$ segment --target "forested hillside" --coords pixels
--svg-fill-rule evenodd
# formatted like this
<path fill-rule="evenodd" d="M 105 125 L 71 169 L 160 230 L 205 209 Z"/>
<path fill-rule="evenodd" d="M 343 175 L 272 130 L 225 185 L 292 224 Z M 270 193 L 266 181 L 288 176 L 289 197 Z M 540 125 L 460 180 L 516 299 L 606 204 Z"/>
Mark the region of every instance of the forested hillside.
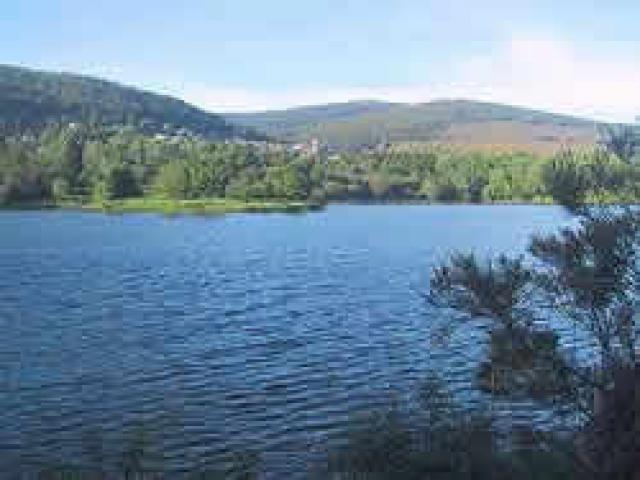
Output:
<path fill-rule="evenodd" d="M 112 82 L 79 75 L 39 71 L 0 64 L 0 125 L 5 132 L 20 132 L 38 130 L 51 123 L 97 123 L 103 125 L 134 125 L 149 133 L 172 133 L 183 131 L 213 139 L 221 139 L 248 133 L 232 126 L 221 117 L 204 111 L 175 98 L 156 94 L 120 85 Z"/>
<path fill-rule="evenodd" d="M 113 82 L 72 74 L 47 72 L 0 64 L 0 129 L 10 134 L 42 130 L 46 125 L 74 123 L 109 125 L 130 125 L 147 134 L 180 132 L 194 134 L 216 140 L 234 137 L 257 138 L 268 136 L 286 141 L 305 142 L 313 138 L 337 148 L 358 147 L 384 142 L 397 143 L 439 143 L 472 150 L 513 152 L 522 151 L 551 155 L 561 148 L 593 145 L 597 137 L 597 128 L 593 121 L 504 105 L 458 100 L 445 100 L 415 105 L 369 101 L 296 108 L 288 110 L 255 113 L 218 115 L 206 112 L 178 99 L 128 87 Z"/>
<path fill-rule="evenodd" d="M 398 143 L 407 142 L 434 142 L 480 150 L 521 150 L 539 153 L 553 153 L 561 147 L 594 145 L 597 135 L 597 128 L 594 122 L 568 116 L 498 104 L 457 100 L 444 100 L 415 105 L 378 102 L 360 102 L 296 108 L 288 110 L 226 115 L 227 119 L 242 125 L 249 126 L 272 136 L 292 141 L 307 141 L 315 136 L 323 142 L 337 147 L 354 146 L 384 142 Z"/>

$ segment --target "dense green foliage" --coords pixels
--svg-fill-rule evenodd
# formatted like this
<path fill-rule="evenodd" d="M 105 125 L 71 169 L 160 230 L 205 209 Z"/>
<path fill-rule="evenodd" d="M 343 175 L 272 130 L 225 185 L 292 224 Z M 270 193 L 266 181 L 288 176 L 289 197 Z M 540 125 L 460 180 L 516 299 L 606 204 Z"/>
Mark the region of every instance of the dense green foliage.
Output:
<path fill-rule="evenodd" d="M 348 199 L 352 198 L 385 200 L 402 199 L 423 199 L 436 202 L 551 202 L 558 189 L 566 187 L 557 182 L 581 181 L 589 188 L 581 190 L 587 197 L 607 201 L 634 202 L 640 194 L 638 189 L 639 169 L 598 150 L 580 153 L 567 151 L 550 158 L 521 153 L 517 154 L 468 153 L 448 149 L 435 149 L 429 152 L 413 153 L 396 153 L 369 155 L 347 155 L 327 164 L 325 189 L 328 199 Z M 563 169 L 569 169 L 578 174 L 578 178 L 568 175 L 562 176 Z"/>
<path fill-rule="evenodd" d="M 100 201 L 139 196 L 145 194 L 177 199 L 188 199 L 210 197 L 227 197 L 246 200 L 252 198 L 305 199 L 311 196 L 311 160 L 282 153 L 259 153 L 251 146 L 209 142 L 193 138 L 158 138 L 146 136 L 130 128 L 108 133 L 102 129 L 83 126 L 69 127 L 50 127 L 37 137 L 30 136 L 6 137 L 0 145 L 0 203 L 55 202 L 74 199 Z"/>
<path fill-rule="evenodd" d="M 585 195 L 584 200 L 635 202 L 640 194 L 640 168 L 602 150 L 579 152 L 566 151 L 551 158 L 522 153 L 518 154 L 474 153 L 440 147 L 413 151 L 388 149 L 377 153 L 365 152 L 328 156 L 292 152 L 283 144 L 211 142 L 192 137 L 149 136 L 132 127 L 109 129 L 87 125 L 50 126 L 37 135 L 6 136 L 0 144 L 0 204 L 98 202 L 141 196 L 150 196 L 172 199 L 226 198 L 243 201 L 256 200 L 373 201 L 490 202 L 551 202 L 553 197 L 567 203 L 560 195 Z"/>
<path fill-rule="evenodd" d="M 174 132 L 183 130 L 210 138 L 226 138 L 245 133 L 228 124 L 222 117 L 203 111 L 177 99 L 134 89 L 111 82 L 78 75 L 45 72 L 10 66 L 0 65 L 0 126 L 4 131 L 21 132 L 28 130 L 38 130 L 52 123 L 89 122 L 105 125 L 135 125 L 149 132 Z"/>

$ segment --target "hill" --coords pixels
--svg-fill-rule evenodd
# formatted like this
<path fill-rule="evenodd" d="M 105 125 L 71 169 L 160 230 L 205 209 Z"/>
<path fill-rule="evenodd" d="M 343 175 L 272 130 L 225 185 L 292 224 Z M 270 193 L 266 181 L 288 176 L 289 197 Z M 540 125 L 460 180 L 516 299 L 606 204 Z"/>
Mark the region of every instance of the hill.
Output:
<path fill-rule="evenodd" d="M 49 123 L 94 121 L 106 125 L 133 124 L 151 133 L 174 132 L 184 129 L 192 133 L 214 139 L 228 138 L 235 135 L 243 135 L 248 133 L 231 125 L 221 116 L 209 113 L 188 104 L 181 100 L 140 90 L 104 80 L 74 74 L 39 71 L 14 66 L 0 65 L 0 125 L 5 129 L 21 131 L 28 129 L 38 129 Z"/>
<path fill-rule="evenodd" d="M 505 105 L 461 100 L 442 100 L 421 104 L 405 104 L 368 101 L 295 108 L 287 110 L 225 115 L 227 119 L 238 124 L 254 128 L 268 135 L 290 141 L 303 142 L 315 137 L 326 143 L 338 147 L 346 147 L 377 143 L 382 141 L 394 143 L 417 142 L 438 142 L 470 148 L 499 148 L 529 150 L 547 152 L 569 145 L 591 145 L 597 140 L 597 126 L 593 121 L 535 110 Z"/>

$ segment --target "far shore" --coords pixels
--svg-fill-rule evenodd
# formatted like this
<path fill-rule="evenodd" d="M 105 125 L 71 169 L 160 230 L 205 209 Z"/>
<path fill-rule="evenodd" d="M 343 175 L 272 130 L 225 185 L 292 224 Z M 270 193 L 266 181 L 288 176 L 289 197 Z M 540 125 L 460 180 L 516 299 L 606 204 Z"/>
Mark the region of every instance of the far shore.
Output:
<path fill-rule="evenodd" d="M 159 213 L 169 215 L 189 214 L 200 215 L 219 215 L 231 213 L 300 213 L 322 209 L 324 204 L 316 202 L 304 201 L 272 200 L 252 200 L 246 201 L 223 198 L 211 198 L 179 200 L 151 197 L 138 197 L 122 199 L 85 202 L 77 201 L 47 202 L 35 202 L 3 205 L 2 210 L 71 210 L 120 214 L 129 213 Z"/>
<path fill-rule="evenodd" d="M 327 206 L 333 205 L 410 206 L 532 206 L 557 206 L 550 198 L 542 197 L 529 201 L 522 201 L 462 202 L 435 202 L 424 199 L 368 199 L 334 200 L 327 202 L 296 200 L 263 200 L 255 199 L 246 201 L 226 198 L 183 199 L 181 200 L 156 197 L 135 197 L 130 198 L 100 201 L 89 201 L 67 200 L 59 202 L 47 201 L 28 202 L 0 205 L 0 211 L 57 210 L 71 210 L 102 213 L 124 214 L 129 213 L 156 213 L 168 215 L 221 215 L 235 213 L 302 213 L 322 210 Z M 598 201 L 593 204 L 606 204 L 637 205 L 637 202 Z"/>

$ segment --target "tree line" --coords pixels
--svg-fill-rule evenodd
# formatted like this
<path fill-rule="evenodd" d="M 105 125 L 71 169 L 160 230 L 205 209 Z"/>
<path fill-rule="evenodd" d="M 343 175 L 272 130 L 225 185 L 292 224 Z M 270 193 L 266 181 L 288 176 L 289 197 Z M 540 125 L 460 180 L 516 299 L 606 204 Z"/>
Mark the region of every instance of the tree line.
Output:
<path fill-rule="evenodd" d="M 284 152 L 260 153 L 254 146 L 211 142 L 196 138 L 147 136 L 133 129 L 121 128 L 114 131 L 98 127 L 78 125 L 67 127 L 50 127 L 37 136 L 13 136 L 0 139 L 0 203 L 53 202 L 72 200 L 81 201 L 96 201 L 152 195 L 178 199 L 213 197 L 229 197 L 241 199 L 275 198 L 282 199 L 303 199 L 312 197 L 312 184 L 319 184 L 319 180 L 314 178 L 314 165 L 310 159 Z"/>
<path fill-rule="evenodd" d="M 180 199 L 215 197 L 248 200 L 270 199 L 328 201 L 414 201 L 482 203 L 487 202 L 549 202 L 563 194 L 580 191 L 586 201 L 634 203 L 640 196 L 640 167 L 627 159 L 637 150 L 620 151 L 628 147 L 629 139 L 637 139 L 633 130 L 622 129 L 609 135 L 606 141 L 609 148 L 596 147 L 581 151 L 563 151 L 552 157 L 543 157 L 528 153 L 496 153 L 466 152 L 444 147 L 407 151 L 392 148 L 381 152 L 346 153 L 330 156 L 294 152 L 285 145 L 212 142 L 193 137 L 149 136 L 132 127 L 106 127 L 73 124 L 65 126 L 50 126 L 38 134 L 4 136 L 0 141 L 0 204 L 17 204 L 29 202 L 96 201 L 151 195 Z M 631 136 L 621 143 L 622 134 Z"/>

